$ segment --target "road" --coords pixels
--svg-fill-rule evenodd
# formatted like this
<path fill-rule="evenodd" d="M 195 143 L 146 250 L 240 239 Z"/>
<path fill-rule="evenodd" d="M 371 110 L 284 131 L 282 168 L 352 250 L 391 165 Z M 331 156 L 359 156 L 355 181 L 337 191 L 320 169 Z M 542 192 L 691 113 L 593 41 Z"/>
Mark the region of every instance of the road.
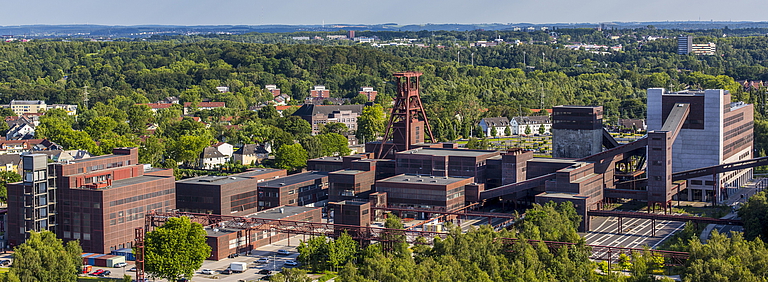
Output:
<path fill-rule="evenodd" d="M 624 218 L 623 220 L 621 233 L 619 233 L 618 226 L 618 218 L 614 217 L 593 217 L 592 224 L 592 231 L 587 232 L 584 236 L 587 244 L 633 248 L 642 248 L 646 246 L 652 249 L 655 248 L 677 231 L 684 227 L 685 222 L 677 222 L 656 220 L 656 229 L 655 236 L 651 236 L 652 232 L 651 225 L 653 220 L 647 219 Z"/>

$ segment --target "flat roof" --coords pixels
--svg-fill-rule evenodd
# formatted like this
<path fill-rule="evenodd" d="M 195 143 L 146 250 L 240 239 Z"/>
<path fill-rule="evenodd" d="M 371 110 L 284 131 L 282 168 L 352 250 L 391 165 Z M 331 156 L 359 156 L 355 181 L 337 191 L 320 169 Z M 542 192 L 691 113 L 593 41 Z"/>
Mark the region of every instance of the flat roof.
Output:
<path fill-rule="evenodd" d="M 340 157 L 319 157 L 321 158 L 317 158 L 308 160 L 309 161 L 317 161 L 334 162 L 343 162 L 343 159 Z"/>
<path fill-rule="evenodd" d="M 575 170 L 583 167 L 591 163 L 592 162 L 584 162 L 578 161 L 580 162 L 575 162 L 571 165 L 561 169 L 557 171 L 559 172 L 565 172 Z"/>
<path fill-rule="evenodd" d="M 243 177 L 253 177 L 265 174 L 281 171 L 281 169 L 265 168 L 260 168 L 258 169 L 248 170 L 248 171 L 232 175 L 232 176 Z"/>
<path fill-rule="evenodd" d="M 324 172 L 312 171 L 313 172 L 308 172 L 290 175 L 276 179 L 271 180 L 262 182 L 258 184 L 258 187 L 278 187 L 292 185 L 303 182 L 310 181 L 322 178 L 328 176 L 328 172 Z"/>
<path fill-rule="evenodd" d="M 291 206 L 279 206 L 252 214 L 245 216 L 250 218 L 269 219 L 284 219 L 284 218 L 321 208 L 317 207 Z"/>
<path fill-rule="evenodd" d="M 420 155 L 445 156 L 475 157 L 491 154 L 499 154 L 499 151 L 487 150 L 476 150 L 464 149 L 442 148 L 417 148 L 414 149 L 396 153 L 398 155 L 418 154 Z"/>
<path fill-rule="evenodd" d="M 544 192 L 536 196 L 539 197 L 557 198 L 568 199 L 577 199 L 581 200 L 586 199 L 589 197 L 579 195 L 575 193 L 567 193 L 563 192 L 551 193 Z"/>
<path fill-rule="evenodd" d="M 231 175 L 229 176 L 202 176 L 185 179 L 177 181 L 175 183 L 193 184 L 202 185 L 223 185 L 243 181 L 250 180 L 254 179 L 240 176 Z"/>
<path fill-rule="evenodd" d="M 462 181 L 469 179 L 469 178 L 448 177 L 430 176 L 423 175 L 405 174 L 398 175 L 377 181 L 375 183 L 397 183 L 418 184 L 441 185 L 446 185 Z"/>
<path fill-rule="evenodd" d="M 545 158 L 536 157 L 527 161 L 529 162 L 535 162 L 554 163 L 561 163 L 565 164 L 570 163 L 574 163 L 579 162 L 575 159 L 553 158 Z"/>
<path fill-rule="evenodd" d="M 328 204 L 335 204 L 350 205 L 354 205 L 359 206 L 370 203 L 368 201 L 352 200 L 343 200 L 345 201 L 331 202 Z"/>
<path fill-rule="evenodd" d="M 367 172 L 368 171 L 360 170 L 344 169 L 346 170 L 340 170 L 331 172 L 330 174 L 345 174 L 354 175 Z"/>
<path fill-rule="evenodd" d="M 211 228 L 207 227 L 203 229 L 207 232 L 206 236 L 209 237 L 219 237 L 228 234 L 232 233 L 237 232 L 237 230 L 231 229 L 225 229 Z"/>
<path fill-rule="evenodd" d="M 130 185 L 133 185 L 141 183 L 155 181 L 159 179 L 167 178 L 171 178 L 168 176 L 162 176 L 146 175 L 142 175 L 142 176 L 127 178 L 128 179 L 113 180 L 111 188 L 117 188 L 118 188 Z"/>

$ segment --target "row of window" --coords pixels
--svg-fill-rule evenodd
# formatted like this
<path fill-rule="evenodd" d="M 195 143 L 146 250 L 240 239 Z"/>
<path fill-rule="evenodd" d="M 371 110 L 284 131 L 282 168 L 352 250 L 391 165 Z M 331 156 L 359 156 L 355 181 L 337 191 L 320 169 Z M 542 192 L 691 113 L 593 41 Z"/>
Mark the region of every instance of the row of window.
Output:
<path fill-rule="evenodd" d="M 112 201 L 110 203 L 110 207 L 113 206 L 120 205 L 133 202 L 152 198 L 171 194 L 175 192 L 175 188 L 171 188 L 173 189 L 169 189 L 135 196 L 128 198 Z"/>

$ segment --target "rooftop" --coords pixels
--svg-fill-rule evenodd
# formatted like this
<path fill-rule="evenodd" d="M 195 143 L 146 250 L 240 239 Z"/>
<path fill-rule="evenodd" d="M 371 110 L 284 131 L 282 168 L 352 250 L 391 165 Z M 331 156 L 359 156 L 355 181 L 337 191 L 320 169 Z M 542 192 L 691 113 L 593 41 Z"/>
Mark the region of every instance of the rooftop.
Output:
<path fill-rule="evenodd" d="M 203 229 L 205 230 L 207 234 L 206 236 L 209 237 L 217 237 L 236 232 L 239 230 L 230 229 L 226 229 L 210 228 L 207 227 Z"/>
<path fill-rule="evenodd" d="M 281 178 L 263 182 L 258 184 L 258 187 L 278 187 L 291 185 L 298 184 L 304 182 L 311 181 L 329 176 L 327 172 L 320 172 L 314 171 L 312 172 L 308 172 L 290 175 Z"/>
<path fill-rule="evenodd" d="M 259 176 L 265 174 L 281 171 L 281 169 L 264 168 L 260 168 L 258 169 L 254 169 L 246 171 L 247 172 L 239 173 L 232 176 L 241 177 L 254 177 Z"/>
<path fill-rule="evenodd" d="M 329 174 L 345 174 L 354 175 L 367 172 L 368 171 L 359 170 L 355 170 L 348 169 L 344 170 L 341 170 L 332 172 Z"/>
<path fill-rule="evenodd" d="M 280 206 L 265 210 L 246 216 L 250 218 L 269 219 L 284 219 L 284 218 L 303 213 L 317 209 L 322 209 L 318 207 L 291 206 Z"/>
<path fill-rule="evenodd" d="M 572 193 L 565 193 L 561 192 L 555 193 L 549 193 L 545 192 L 538 195 L 536 196 L 543 197 L 553 198 L 572 199 L 577 199 L 581 200 L 586 199 L 589 197 L 578 195 L 580 194 Z"/>
<path fill-rule="evenodd" d="M 238 175 L 236 176 L 233 175 L 229 176 L 202 176 L 180 180 L 175 183 L 191 184 L 204 185 L 224 185 L 237 182 L 251 180 L 253 179 Z"/>
<path fill-rule="evenodd" d="M 448 156 L 471 157 L 476 157 L 483 156 L 491 154 L 498 154 L 498 151 L 488 150 L 479 150 L 461 149 L 439 148 L 416 148 L 408 151 L 398 152 L 397 155 L 410 154 L 428 155 L 435 156 Z"/>
<path fill-rule="evenodd" d="M 398 175 L 377 181 L 377 183 L 407 183 L 409 184 L 414 183 L 419 184 L 442 185 L 446 185 L 470 179 L 471 178 L 446 177 L 430 176 L 422 175 L 406 174 Z"/>
<path fill-rule="evenodd" d="M 318 158 L 308 160 L 310 161 L 316 161 L 333 162 L 343 162 L 343 161 L 342 157 L 322 157 Z"/>
<path fill-rule="evenodd" d="M 127 178 L 126 179 L 114 180 L 111 187 L 112 189 L 132 185 L 148 182 L 155 181 L 159 179 L 162 179 L 169 178 L 169 176 L 160 176 L 146 175 L 142 175 L 142 176 Z"/>

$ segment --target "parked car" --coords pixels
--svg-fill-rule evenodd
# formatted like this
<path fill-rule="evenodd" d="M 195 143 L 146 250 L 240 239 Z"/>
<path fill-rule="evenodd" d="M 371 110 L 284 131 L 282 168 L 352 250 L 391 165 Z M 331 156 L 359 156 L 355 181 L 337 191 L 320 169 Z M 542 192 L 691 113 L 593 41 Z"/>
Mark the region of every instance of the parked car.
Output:
<path fill-rule="evenodd" d="M 232 258 L 239 257 L 239 254 L 237 253 L 232 253 L 234 254 L 230 254 L 228 257 L 228 258 Z"/>
<path fill-rule="evenodd" d="M 289 261 L 285 261 L 284 265 L 289 266 L 298 266 L 298 262 L 294 260 L 287 260 Z"/>
<path fill-rule="evenodd" d="M 203 274 L 211 275 L 215 273 L 210 269 L 202 269 L 201 272 Z"/>
<path fill-rule="evenodd" d="M 100 269 L 98 269 L 92 273 L 91 274 L 91 275 L 95 275 L 97 276 L 104 272 L 106 270 Z"/>
<path fill-rule="evenodd" d="M 270 275 L 271 273 L 271 271 L 267 269 L 263 269 L 259 271 L 258 270 L 258 274 L 266 275 Z"/>
<path fill-rule="evenodd" d="M 0 261 L 0 265 L 1 265 L 5 266 L 10 264 L 11 262 L 11 260 L 5 259 L 1 260 Z"/>
<path fill-rule="evenodd" d="M 291 253 L 290 251 L 283 249 L 281 249 L 277 251 L 278 254 L 283 255 L 290 255 Z"/>
<path fill-rule="evenodd" d="M 226 269 L 222 271 L 221 270 L 221 274 L 225 274 L 228 275 L 233 273 L 231 269 L 228 268 Z"/>
<path fill-rule="evenodd" d="M 103 271 L 103 272 L 98 275 L 100 276 L 108 276 L 112 273 L 111 272 L 110 270 L 107 270 Z"/>
<path fill-rule="evenodd" d="M 114 266 L 112 267 L 119 268 L 127 266 L 127 263 L 123 262 L 119 262 L 112 265 Z"/>
<path fill-rule="evenodd" d="M 136 267 L 133 267 L 128 270 L 129 271 L 136 272 L 137 271 Z"/>
<path fill-rule="evenodd" d="M 270 261 L 269 257 L 262 257 L 258 259 L 254 262 L 257 263 L 269 263 Z"/>

